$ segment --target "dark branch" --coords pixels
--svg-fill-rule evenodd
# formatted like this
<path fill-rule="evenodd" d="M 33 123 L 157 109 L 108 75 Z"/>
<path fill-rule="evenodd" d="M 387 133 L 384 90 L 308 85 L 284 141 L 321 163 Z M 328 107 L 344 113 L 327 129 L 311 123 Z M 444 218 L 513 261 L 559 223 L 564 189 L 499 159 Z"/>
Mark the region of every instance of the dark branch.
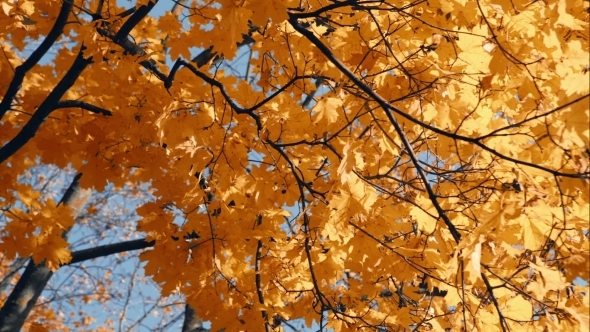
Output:
<path fill-rule="evenodd" d="M 258 240 L 256 253 L 255 270 L 256 275 L 255 276 L 255 282 L 256 290 L 259 302 L 262 305 L 264 305 L 264 298 L 262 290 L 261 282 L 260 269 L 260 262 L 262 258 L 262 249 L 263 245 L 261 240 Z M 262 310 L 261 314 L 265 322 L 264 326 L 266 332 L 270 332 L 272 327 L 270 327 L 268 314 L 266 310 Z"/>
<path fill-rule="evenodd" d="M 34 262 L 31 258 L 26 268 L 0 311 L 0 332 L 9 332 L 20 331 L 28 315 L 53 274 L 52 270 L 46 266 L 45 262 Z M 73 180 L 58 204 L 64 204 L 72 208 L 77 213 L 89 197 L 90 190 L 82 190 L 79 185 L 78 181 L 82 175 L 78 173 Z M 63 236 L 67 237 L 67 230 Z"/>
<path fill-rule="evenodd" d="M 297 14 L 289 13 L 290 17 L 289 22 L 295 29 L 303 35 L 321 50 L 324 55 L 340 70 L 365 93 L 376 101 L 380 106 L 386 108 L 386 114 L 395 113 L 420 126 L 433 132 L 455 140 L 459 140 L 474 144 L 498 157 L 508 161 L 541 170 L 556 176 L 560 176 L 572 178 L 590 178 L 590 172 L 578 173 L 566 173 L 550 169 L 534 163 L 516 159 L 500 153 L 484 144 L 484 137 L 473 138 L 456 134 L 437 128 L 422 121 L 404 112 L 400 109 L 392 105 L 371 88 L 365 84 L 357 77 L 341 62 L 335 57 L 328 47 L 325 46 L 313 33 L 302 26 L 297 20 L 302 17 L 302 14 Z M 572 102 L 585 98 L 588 96 L 584 96 Z M 561 107 L 556 108 L 561 110 Z"/>
<path fill-rule="evenodd" d="M 140 239 L 105 245 L 87 249 L 77 251 L 72 253 L 72 259 L 67 265 L 73 264 L 88 260 L 129 251 L 144 249 L 149 248 L 154 246 L 155 241 L 148 241 L 144 238 L 145 239 Z"/>
<path fill-rule="evenodd" d="M 131 55 L 144 56 L 148 55 L 141 47 L 137 45 L 132 41 L 127 38 L 120 39 L 116 39 L 116 35 L 108 29 L 102 28 L 97 28 L 98 33 L 103 36 L 111 40 L 121 47 Z M 141 61 L 140 65 L 151 72 L 163 82 L 167 80 L 167 75 L 163 73 L 158 69 L 156 61 L 150 58 Z"/>
<path fill-rule="evenodd" d="M 113 115 L 111 111 L 102 108 L 82 101 L 72 100 L 67 100 L 63 101 L 59 101 L 54 109 L 67 108 L 79 108 L 84 109 L 90 112 L 107 116 L 111 116 Z"/>
<path fill-rule="evenodd" d="M 64 27 L 67 22 L 67 19 L 73 6 L 73 1 L 63 1 L 62 6 L 55 23 L 51 30 L 43 41 L 39 46 L 28 58 L 22 65 L 18 66 L 15 70 L 14 76 L 0 104 L 0 120 L 8 112 L 14 98 L 21 87 L 22 83 L 27 72 L 33 68 L 47 52 L 63 32 Z M 5 75 L 8 73 L 2 73 Z"/>
<path fill-rule="evenodd" d="M 114 41 L 126 40 L 129 34 L 134 27 L 146 17 L 156 4 L 157 0 L 155 1 L 149 1 L 147 5 L 143 5 L 136 9 L 132 16 L 125 22 L 117 33 L 114 37 Z"/>
<path fill-rule="evenodd" d="M 82 46 L 72 66 L 61 80 L 50 93 L 27 123 L 16 136 L 0 149 L 0 165 L 4 162 L 11 156 L 24 146 L 27 142 L 35 136 L 40 127 L 47 117 L 55 108 L 62 96 L 71 88 L 79 76 L 88 65 L 92 62 L 92 58 L 87 59 L 83 57 L 84 46 Z M 69 2 L 64 0 L 64 3 Z"/>
<path fill-rule="evenodd" d="M 438 202 L 437 197 L 429 184 L 427 177 L 419 163 L 417 156 L 414 152 L 411 144 L 408 140 L 402 129 L 392 113 L 393 106 L 391 105 L 368 86 L 365 84 L 338 59 L 334 55 L 329 48 L 322 43 L 314 34 L 313 32 L 309 31 L 300 25 L 295 15 L 290 14 L 289 22 L 293 27 L 296 30 L 304 36 L 313 44 L 346 76 L 353 82 L 364 92 L 375 100 L 384 111 L 389 121 L 394 127 L 399 136 L 402 141 L 403 145 L 416 168 L 416 171 L 421 179 L 430 199 L 437 211 L 440 217 L 444 222 L 456 242 L 460 242 L 461 236 L 457 229 L 452 223 Z M 405 113 L 400 110 L 395 109 L 400 113 Z"/>
<path fill-rule="evenodd" d="M 181 332 L 209 332 L 210 330 L 204 328 L 202 321 L 197 315 L 194 309 L 190 305 L 186 304 L 185 306 L 183 326 Z"/>
<path fill-rule="evenodd" d="M 482 271 L 481 276 L 483 280 L 490 297 L 495 307 L 499 317 L 501 327 L 503 332 L 504 332 L 508 331 L 506 321 L 504 316 L 500 308 L 500 305 L 493 292 L 493 287 L 492 287 L 484 273 Z"/>
<path fill-rule="evenodd" d="M 254 113 L 252 109 L 245 109 L 238 106 L 231 98 L 226 92 L 224 87 L 221 83 L 216 80 L 211 78 L 204 73 L 200 71 L 191 64 L 179 58 L 174 65 L 168 78 L 165 84 L 166 88 L 169 88 L 172 84 L 176 71 L 180 68 L 181 65 L 186 67 L 195 75 L 203 80 L 207 83 L 218 88 L 223 96 L 230 106 L 236 113 L 241 114 L 246 114 L 255 120 L 257 125 L 258 131 L 262 130 L 262 123 L 258 115 Z"/>

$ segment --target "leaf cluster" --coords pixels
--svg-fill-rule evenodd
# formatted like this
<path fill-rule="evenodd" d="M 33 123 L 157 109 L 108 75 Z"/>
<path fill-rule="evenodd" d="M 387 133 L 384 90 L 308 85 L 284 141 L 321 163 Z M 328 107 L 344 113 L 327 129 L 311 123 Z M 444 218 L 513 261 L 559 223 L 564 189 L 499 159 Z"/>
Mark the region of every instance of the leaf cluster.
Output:
<path fill-rule="evenodd" d="M 213 329 L 242 330 L 283 329 L 294 318 L 337 330 L 460 330 L 587 330 L 589 298 L 588 282 L 590 146 L 589 129 L 588 14 L 585 2 L 441 1 L 388 2 L 376 0 L 344 1 L 246 0 L 188 1 L 178 15 L 148 16 L 158 1 L 144 0 L 122 9 L 114 0 L 66 2 L 1 1 L 3 52 L 0 81 L 0 200 L 9 221 L 2 231 L 0 246 L 7 255 L 29 255 L 56 268 L 68 261 L 68 245 L 60 233 L 75 222 L 65 207 L 36 203 L 37 192 L 16 182 L 16 175 L 31 166 L 32 160 L 72 168 L 84 174 L 79 183 L 85 188 L 102 188 L 107 184 L 150 183 L 156 199 L 139 207 L 137 229 L 156 245 L 142 254 L 146 273 L 160 284 L 163 296 L 181 292 L 203 320 L 211 321 Z M 33 40 L 43 41 L 27 58 L 21 58 L 26 44 Z M 39 59 L 52 47 L 57 52 L 53 62 L 43 65 Z M 16 198 L 27 204 L 28 213 L 9 204 Z"/>

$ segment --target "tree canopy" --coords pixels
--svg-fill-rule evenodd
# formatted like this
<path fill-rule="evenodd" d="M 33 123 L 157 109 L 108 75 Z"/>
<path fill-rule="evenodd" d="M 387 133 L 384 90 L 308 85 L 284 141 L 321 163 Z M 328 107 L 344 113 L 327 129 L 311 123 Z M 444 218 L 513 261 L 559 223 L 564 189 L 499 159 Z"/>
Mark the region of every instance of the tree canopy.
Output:
<path fill-rule="evenodd" d="M 66 232 L 76 223 L 75 204 L 40 199 L 39 188 L 19 181 L 19 176 L 38 163 L 76 170 L 78 191 L 149 184 L 155 198 L 139 207 L 136 231 L 147 236 L 131 250 L 147 248 L 141 255 L 146 274 L 161 286 L 161 295 L 184 294 L 188 305 L 215 330 L 279 331 L 294 318 L 332 330 L 525 330 L 579 331 L 589 329 L 589 191 L 590 171 L 588 1 L 437 0 L 395 1 L 363 0 L 267 0 L 167 1 L 61 0 L 56 1 L 0 0 L 2 54 L 0 58 L 0 205 L 7 221 L 0 234 L 0 250 L 8 259 L 32 257 L 33 263 L 52 272 L 73 260 Z M 176 8 L 158 17 L 150 15 L 156 5 Z"/>

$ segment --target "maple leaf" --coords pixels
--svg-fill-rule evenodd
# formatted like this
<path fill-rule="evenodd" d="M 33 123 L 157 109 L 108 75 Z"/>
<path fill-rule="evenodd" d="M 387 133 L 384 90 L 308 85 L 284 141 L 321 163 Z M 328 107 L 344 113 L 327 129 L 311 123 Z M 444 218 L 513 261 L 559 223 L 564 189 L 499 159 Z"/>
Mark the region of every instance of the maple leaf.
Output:
<path fill-rule="evenodd" d="M 362 155 L 359 150 L 363 142 L 358 141 L 356 142 L 349 142 L 344 146 L 343 151 L 344 156 L 339 166 L 337 171 L 340 178 L 342 184 L 346 183 L 354 176 L 353 171 L 357 169 L 361 171 L 364 167 L 364 163 Z"/>
<path fill-rule="evenodd" d="M 50 270 L 55 271 L 65 264 L 69 263 L 72 257 L 69 248 L 69 243 L 61 237 L 61 233 L 55 234 L 47 239 L 43 239 L 37 243 L 36 249 L 33 251 L 32 256 L 33 260 L 37 263 L 45 262 L 45 263 Z"/>
<path fill-rule="evenodd" d="M 246 5 L 253 13 L 253 20 L 256 25 L 261 27 L 265 26 L 268 20 L 271 20 L 275 24 L 279 24 L 288 19 L 288 8 L 294 8 L 299 4 L 295 1 L 291 0 L 272 0 L 268 1 L 249 1 Z"/>
<path fill-rule="evenodd" d="M 561 289 L 564 285 L 564 279 L 561 273 L 555 269 L 549 267 L 545 264 L 541 262 L 538 264 L 530 262 L 530 266 L 539 274 L 539 282 L 543 287 L 544 292 Z"/>
<path fill-rule="evenodd" d="M 4 261 L 32 256 L 34 268 L 55 271 L 74 258 L 81 263 L 77 245 L 85 243 L 82 253 L 95 252 L 92 243 L 127 244 L 127 237 L 146 236 L 135 247 L 110 258 L 107 273 L 75 268 L 95 280 L 89 293 L 67 303 L 39 302 L 26 320 L 21 311 L 10 313 L 10 305 L 0 309 L 0 327 L 8 324 L 3 318 L 20 316 L 28 325 L 10 326 L 10 330 L 38 328 L 30 323 L 40 321 L 50 330 L 64 330 L 62 315 L 50 310 L 55 305 L 61 310 L 103 304 L 106 311 L 115 312 L 102 323 L 92 322 L 95 317 L 68 318 L 71 329 L 132 328 L 127 324 L 136 310 L 121 309 L 109 294 L 123 294 L 127 284 L 159 284 L 159 295 L 185 295 L 188 306 L 158 306 L 163 322 L 172 316 L 188 317 L 192 308 L 213 330 L 279 330 L 297 318 L 311 326 L 315 320 L 335 330 L 452 330 L 463 329 L 575 331 L 588 328 L 589 288 L 574 281 L 587 278 L 589 202 L 588 16 L 585 1 L 521 2 L 459 0 L 406 3 L 403 7 L 380 1 L 219 0 L 214 2 L 175 0 L 172 10 L 158 16 L 154 0 L 93 5 L 92 2 L 0 1 L 0 275 L 12 275 Z M 85 212 L 81 200 L 55 205 L 62 179 L 49 173 L 35 176 L 38 167 L 69 169 L 85 174 L 78 183 L 83 188 L 94 187 L 100 198 Z M 125 258 L 140 257 L 131 283 L 114 281 Z M 77 281 L 63 286 L 82 290 L 87 286 Z M 106 194 L 131 192 L 123 200 Z M 176 312 L 177 307 L 185 307 L 187 315 Z"/>
<path fill-rule="evenodd" d="M 342 108 L 342 102 L 339 98 L 327 97 L 320 100 L 314 108 L 314 112 L 316 113 L 316 119 L 314 120 L 314 124 L 323 123 L 331 124 L 337 121 L 339 117 L 340 111 L 341 106 Z"/>
<path fill-rule="evenodd" d="M 248 28 L 248 21 L 252 16 L 253 13 L 251 9 L 243 6 L 245 0 L 231 0 L 222 6 L 222 8 L 216 16 L 220 29 L 215 34 L 215 38 L 218 46 L 216 48 L 218 51 L 226 56 L 233 56 L 233 55 L 237 48 L 236 44 L 242 40 L 242 33 L 246 32 Z"/>
<path fill-rule="evenodd" d="M 588 23 L 578 19 L 569 13 L 566 12 L 567 7 L 566 0 L 560 0 L 557 6 L 557 19 L 555 22 L 556 25 L 561 25 L 570 29 L 575 30 L 584 30 L 588 28 L 586 27 Z"/>

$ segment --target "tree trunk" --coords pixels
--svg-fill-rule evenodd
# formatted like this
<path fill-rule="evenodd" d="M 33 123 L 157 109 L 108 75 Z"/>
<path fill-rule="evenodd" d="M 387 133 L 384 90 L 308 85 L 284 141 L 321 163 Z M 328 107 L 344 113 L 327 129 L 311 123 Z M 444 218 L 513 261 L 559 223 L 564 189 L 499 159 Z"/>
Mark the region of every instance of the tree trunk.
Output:
<path fill-rule="evenodd" d="M 35 264 L 31 258 L 24 272 L 0 311 L 0 332 L 16 332 L 20 331 L 26 319 L 41 293 L 46 286 L 53 273 L 43 262 Z M 78 181 L 82 175 L 80 172 L 74 179 L 59 203 L 71 207 L 75 216 L 77 216 L 90 196 L 92 190 L 83 190 L 79 185 Z M 67 238 L 67 230 L 63 236 Z"/>
<path fill-rule="evenodd" d="M 184 324 L 183 322 L 182 332 L 205 332 L 210 330 L 203 327 L 202 321 L 196 314 L 193 308 L 186 304 L 185 307 Z"/>

